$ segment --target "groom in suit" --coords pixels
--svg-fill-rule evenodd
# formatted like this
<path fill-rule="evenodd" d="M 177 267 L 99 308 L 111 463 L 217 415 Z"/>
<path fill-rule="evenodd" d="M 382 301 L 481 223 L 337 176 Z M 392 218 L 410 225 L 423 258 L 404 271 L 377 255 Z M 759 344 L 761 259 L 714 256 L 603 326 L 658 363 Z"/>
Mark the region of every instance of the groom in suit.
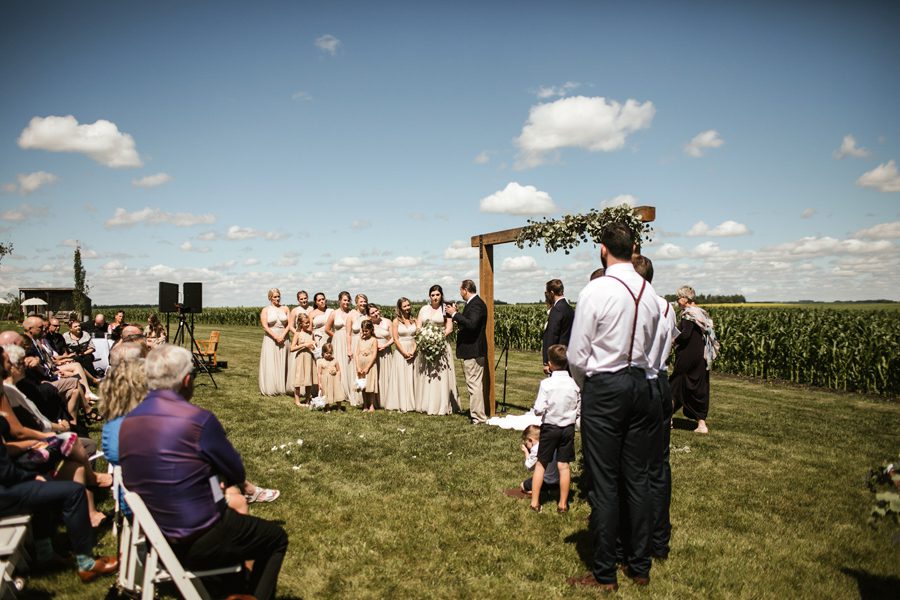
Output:
<path fill-rule="evenodd" d="M 481 298 L 476 294 L 476 286 L 472 280 L 467 279 L 462 282 L 460 290 L 461 296 L 466 303 L 464 311 L 459 313 L 453 304 L 447 304 L 446 312 L 459 326 L 457 337 L 456 357 L 463 360 L 464 372 L 469 394 L 470 415 L 472 424 L 482 424 L 488 419 L 485 413 L 485 379 L 484 375 L 487 349 L 487 343 L 485 331 L 487 319 L 487 307 Z"/>
<path fill-rule="evenodd" d="M 564 287 L 562 281 L 557 278 L 546 282 L 545 296 L 547 304 L 551 307 L 548 312 L 548 320 L 543 333 L 542 352 L 544 374 L 550 375 L 548 355 L 548 349 L 555 344 L 568 346 L 574 317 L 574 310 L 564 297 Z"/>

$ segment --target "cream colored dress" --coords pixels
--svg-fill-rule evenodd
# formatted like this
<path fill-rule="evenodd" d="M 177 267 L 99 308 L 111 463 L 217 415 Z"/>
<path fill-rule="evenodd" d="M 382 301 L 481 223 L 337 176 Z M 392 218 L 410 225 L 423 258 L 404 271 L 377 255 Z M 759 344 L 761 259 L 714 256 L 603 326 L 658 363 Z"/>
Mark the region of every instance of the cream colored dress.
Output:
<path fill-rule="evenodd" d="M 324 358 L 319 358 L 317 362 L 316 371 L 322 370 L 321 378 L 319 378 L 319 386 L 320 392 L 326 399 L 326 404 L 335 404 L 339 402 L 343 402 L 346 398 L 341 383 L 341 375 L 337 373 L 338 363 L 336 357 L 329 361 Z"/>
<path fill-rule="evenodd" d="M 262 342 L 259 371 L 259 389 L 261 394 L 271 396 L 285 394 L 287 390 L 287 365 L 289 346 L 287 342 L 280 346 L 266 333 Z M 269 327 L 277 334 L 283 333 L 286 328 L 288 320 L 288 313 L 283 307 L 277 308 L 273 306 L 264 308 L 266 321 Z"/>
<path fill-rule="evenodd" d="M 306 388 L 318 384 L 317 371 L 312 351 L 308 349 L 300 349 L 294 353 L 295 357 L 295 366 L 293 384 L 293 388 L 300 388 L 301 395 L 306 393 Z M 300 343 L 309 343 L 313 338 L 307 331 L 298 331 L 294 334 L 299 336 Z"/>
<path fill-rule="evenodd" d="M 362 316 L 357 312 L 352 319 L 350 324 L 351 334 L 350 346 L 349 351 L 353 353 L 353 358 L 348 358 L 348 364 L 351 373 L 350 386 L 348 397 L 351 406 L 362 406 L 363 402 L 361 394 L 356 388 L 355 383 L 357 379 L 355 365 L 356 348 L 361 336 L 361 324 L 363 320 L 367 320 L 368 316 Z"/>
<path fill-rule="evenodd" d="M 396 397 L 393 382 L 393 363 L 394 355 L 390 320 L 382 317 L 379 324 L 374 324 L 375 338 L 379 347 L 386 346 L 378 352 L 379 390 L 379 403 L 382 408 L 389 410 L 399 410 L 399 402 Z"/>
<path fill-rule="evenodd" d="M 398 408 L 401 412 L 416 411 L 416 401 L 415 386 L 416 372 L 415 359 L 408 361 L 397 351 L 393 356 L 393 376 L 392 381 L 393 393 L 397 400 Z M 406 352 L 410 352 L 415 346 L 415 340 L 416 326 L 415 321 L 408 325 L 398 321 L 397 329 L 398 337 L 397 345 Z"/>
<path fill-rule="evenodd" d="M 352 360 L 348 355 L 348 344 L 346 327 L 348 314 L 341 310 L 336 310 L 333 322 L 333 329 L 335 334 L 332 340 L 334 352 L 334 360 L 337 361 L 341 368 L 340 379 L 340 385 L 343 391 L 344 399 L 351 397 L 351 393 L 355 379 L 353 371 L 353 364 Z"/>
<path fill-rule="evenodd" d="M 368 359 L 373 353 L 377 354 L 377 341 L 374 337 L 367 340 L 360 339 L 357 345 L 357 361 L 361 362 Z M 376 355 L 374 363 L 367 373 L 366 378 L 365 392 L 372 393 L 379 393 L 379 368 L 378 359 Z"/>
<path fill-rule="evenodd" d="M 444 415 L 451 414 L 458 405 L 458 396 L 454 363 L 449 342 L 445 341 L 445 359 L 437 368 L 427 365 L 419 352 L 416 357 L 416 373 L 415 388 L 417 401 L 416 410 L 432 415 Z M 444 315 L 440 308 L 436 310 L 425 304 L 420 310 L 419 317 L 423 324 L 428 321 L 432 321 L 442 327 L 444 326 Z"/>
<path fill-rule="evenodd" d="M 323 314 L 319 314 L 312 319 L 312 323 L 313 329 L 312 336 L 316 344 L 316 348 L 319 349 L 326 343 L 331 343 L 332 341 L 325 332 L 325 326 L 329 316 L 333 309 L 327 308 Z"/>

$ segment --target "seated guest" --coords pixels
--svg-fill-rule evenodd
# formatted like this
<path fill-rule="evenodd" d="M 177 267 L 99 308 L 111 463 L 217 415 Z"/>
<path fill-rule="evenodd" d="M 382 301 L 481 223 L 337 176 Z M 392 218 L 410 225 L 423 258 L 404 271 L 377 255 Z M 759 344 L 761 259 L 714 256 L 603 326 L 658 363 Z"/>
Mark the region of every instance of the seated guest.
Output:
<path fill-rule="evenodd" d="M 241 457 L 228 440 L 221 424 L 212 413 L 189 403 L 193 393 L 193 364 L 191 352 L 176 346 L 164 345 L 152 350 L 145 360 L 145 370 L 150 394 L 124 418 L 120 429 L 119 451 L 125 487 L 140 495 L 181 561 L 189 569 L 254 561 L 249 582 L 253 595 L 260 600 L 274 598 L 278 576 L 288 544 L 287 534 L 280 525 L 230 510 L 218 493 L 219 481 L 227 487 L 245 481 L 245 472 Z"/>
<path fill-rule="evenodd" d="M 51 538 L 60 515 L 66 527 L 77 564 L 77 574 L 84 583 L 92 581 L 101 575 L 114 573 L 118 568 L 118 561 L 115 556 L 93 558 L 94 537 L 89 516 L 85 487 L 71 481 L 47 481 L 42 475 L 18 467 L 8 456 L 5 443 L 0 443 L 0 516 L 30 513 L 34 516 L 31 522 L 37 566 L 51 564 L 55 559 Z M 0 435 L 4 440 L 9 434 L 9 427 L 6 419 L 0 417 Z"/>
<path fill-rule="evenodd" d="M 151 313 L 147 321 L 147 325 L 143 332 L 149 346 L 154 347 L 166 343 L 167 339 L 165 329 L 162 325 L 156 313 Z"/>
<path fill-rule="evenodd" d="M 53 421 L 57 420 L 60 412 L 63 411 L 70 422 L 77 423 L 78 411 L 85 406 L 85 399 L 81 388 L 76 379 L 71 377 L 50 379 L 49 369 L 42 360 L 43 354 L 34 342 L 33 338 L 22 335 L 14 331 L 5 331 L 0 334 L 0 345 L 13 344 L 18 345 L 24 349 L 27 355 L 24 361 L 27 377 L 16 386 L 36 402 L 34 396 L 24 389 L 27 386 L 36 388 L 41 397 L 41 401 L 38 406 L 43 414 Z M 83 435 L 88 435 L 85 429 Z M 42 330 L 38 326 L 37 331 Z M 29 319 L 24 322 L 28 323 Z"/>
<path fill-rule="evenodd" d="M 105 317 L 102 313 L 98 313 L 94 318 L 93 322 L 89 321 L 85 322 L 81 328 L 95 338 L 103 338 L 107 337 L 109 330 L 109 324 L 106 322 Z"/>
<path fill-rule="evenodd" d="M 93 383 L 99 383 L 99 378 L 103 375 L 93 366 L 95 349 L 91 341 L 91 336 L 82 330 L 81 324 L 75 318 L 68 321 L 69 331 L 59 336 L 64 345 L 65 351 L 61 352 L 54 346 L 54 350 L 59 354 L 64 356 L 68 355 L 76 362 L 82 366 Z M 50 319 L 51 330 L 53 328 L 55 319 Z M 57 321 L 56 330 L 59 326 Z"/>
<path fill-rule="evenodd" d="M 117 342 L 122 336 L 122 331 L 126 324 L 125 321 L 125 315 L 124 311 L 120 310 L 116 312 L 113 322 L 109 324 L 107 331 L 109 338 Z"/>
<path fill-rule="evenodd" d="M 97 378 L 93 376 L 78 362 L 74 360 L 74 356 L 69 352 L 62 337 L 58 332 L 59 326 L 59 319 L 47 319 L 42 317 L 43 334 L 39 342 L 49 360 L 51 372 L 61 377 L 77 377 L 87 400 L 95 401 L 99 399 L 89 388 L 89 382 L 98 383 Z M 58 347 L 62 347 L 62 352 L 57 351 Z M 53 344 L 51 338 L 58 342 Z"/>

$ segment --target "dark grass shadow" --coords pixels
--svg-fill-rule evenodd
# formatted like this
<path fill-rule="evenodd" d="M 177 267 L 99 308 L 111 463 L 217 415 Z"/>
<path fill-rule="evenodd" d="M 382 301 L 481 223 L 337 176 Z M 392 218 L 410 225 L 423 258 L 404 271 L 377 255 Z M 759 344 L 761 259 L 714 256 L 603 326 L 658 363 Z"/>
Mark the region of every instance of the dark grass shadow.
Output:
<path fill-rule="evenodd" d="M 852 577 L 856 580 L 861 600 L 874 600 L 889 599 L 893 600 L 900 597 L 900 578 L 876 575 L 856 569 L 845 568 L 840 569 L 843 573 Z"/>
<path fill-rule="evenodd" d="M 697 422 L 686 418 L 674 417 L 672 425 L 674 430 L 675 429 L 693 431 L 697 426 Z"/>
<path fill-rule="evenodd" d="M 586 527 L 571 534 L 564 539 L 565 543 L 574 545 L 576 551 L 583 564 L 587 569 L 591 569 L 592 559 L 592 554 L 593 544 L 589 530 Z"/>

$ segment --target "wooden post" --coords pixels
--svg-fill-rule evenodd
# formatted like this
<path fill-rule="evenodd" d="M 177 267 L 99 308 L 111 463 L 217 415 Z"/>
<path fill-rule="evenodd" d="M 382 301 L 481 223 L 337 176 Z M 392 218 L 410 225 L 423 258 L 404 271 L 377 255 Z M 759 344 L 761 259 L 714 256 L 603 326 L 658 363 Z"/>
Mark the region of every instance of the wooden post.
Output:
<path fill-rule="evenodd" d="M 494 278 L 493 245 L 514 242 L 523 228 L 515 228 L 506 230 L 478 235 L 471 237 L 471 247 L 479 247 L 479 292 L 487 307 L 487 317 L 486 332 L 487 342 L 486 373 L 488 390 L 486 396 L 487 405 L 485 409 L 488 416 L 494 416 L 496 407 L 495 382 L 494 305 Z M 640 206 L 633 209 L 634 214 L 640 217 L 643 222 L 651 222 L 655 220 L 655 206 Z"/>
<path fill-rule="evenodd" d="M 486 368 L 484 385 L 486 389 L 486 413 L 489 417 L 495 415 L 496 400 L 494 383 L 495 379 L 495 367 L 493 359 L 495 353 L 494 330 L 494 285 L 493 244 L 484 244 L 483 239 L 479 239 L 479 292 L 487 307 L 487 319 L 485 332 L 487 344 Z"/>

